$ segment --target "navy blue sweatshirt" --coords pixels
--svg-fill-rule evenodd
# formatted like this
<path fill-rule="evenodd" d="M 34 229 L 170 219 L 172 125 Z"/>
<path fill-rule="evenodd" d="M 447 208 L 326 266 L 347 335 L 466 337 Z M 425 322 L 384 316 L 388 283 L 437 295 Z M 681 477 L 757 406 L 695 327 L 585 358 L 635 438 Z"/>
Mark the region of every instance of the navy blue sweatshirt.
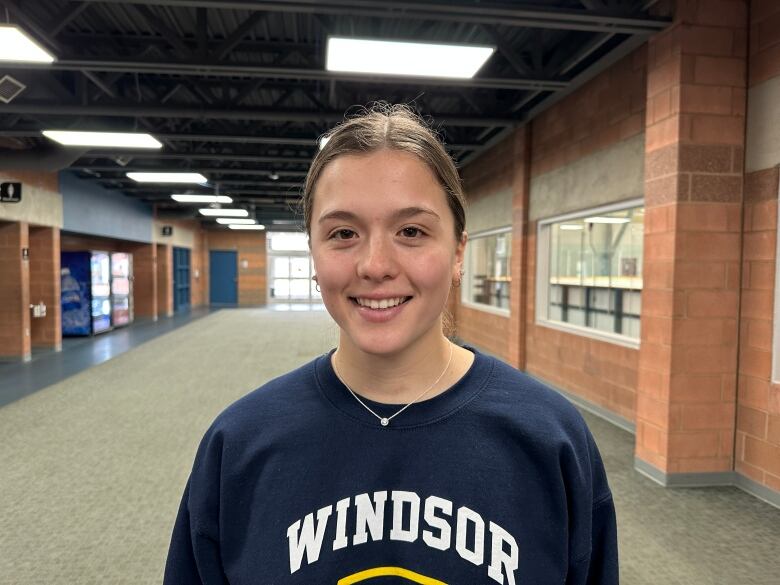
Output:
<path fill-rule="evenodd" d="M 618 584 L 618 569 L 615 512 L 601 458 L 582 417 L 565 398 L 502 362 L 470 348 L 476 359 L 466 375 L 446 392 L 410 407 L 385 427 L 357 402 L 335 375 L 328 354 L 270 382 L 231 405 L 211 425 L 200 445 L 175 524 L 165 572 L 165 584 L 306 585 L 347 585 L 363 582 L 382 584 L 469 585 L 495 583 L 533 585 Z M 400 406 L 365 401 L 380 416 L 391 416 Z"/>

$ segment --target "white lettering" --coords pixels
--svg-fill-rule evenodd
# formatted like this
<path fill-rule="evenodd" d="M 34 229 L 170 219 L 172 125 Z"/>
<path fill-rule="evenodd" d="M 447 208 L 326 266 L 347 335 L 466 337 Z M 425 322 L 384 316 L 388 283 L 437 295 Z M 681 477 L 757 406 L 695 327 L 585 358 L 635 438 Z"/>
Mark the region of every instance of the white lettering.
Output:
<path fill-rule="evenodd" d="M 439 530 L 439 537 L 434 536 L 432 532 L 428 530 L 423 530 L 423 541 L 430 547 L 443 551 L 448 550 L 451 545 L 451 528 L 448 522 L 441 518 L 436 516 L 436 509 L 441 510 L 446 516 L 452 516 L 452 503 L 445 499 L 435 496 L 429 496 L 425 501 L 424 518 L 427 524 L 432 528 Z"/>
<path fill-rule="evenodd" d="M 350 504 L 350 498 L 346 498 L 337 502 L 336 507 L 337 514 L 336 535 L 333 544 L 333 550 L 338 550 L 346 547 L 349 545 L 346 531 L 347 511 Z"/>
<path fill-rule="evenodd" d="M 420 498 L 416 493 L 407 491 L 392 491 L 393 509 L 393 526 L 390 535 L 391 540 L 413 542 L 417 540 L 418 536 L 420 504 Z M 409 528 L 404 530 L 403 525 L 404 507 L 408 503 L 410 507 L 409 520 Z"/>
<path fill-rule="evenodd" d="M 478 566 L 482 564 L 484 556 L 484 522 L 480 515 L 467 507 L 463 506 L 458 509 L 457 516 L 456 550 L 462 558 Z M 469 523 L 474 525 L 474 547 L 472 551 L 467 547 L 468 527 Z"/>
<path fill-rule="evenodd" d="M 298 531 L 302 521 L 297 521 L 288 528 L 287 533 L 289 547 L 291 575 L 301 567 L 304 551 L 310 564 L 318 560 L 327 522 L 332 512 L 332 505 L 320 509 L 317 513 L 317 522 L 316 531 L 313 525 L 313 514 L 309 514 L 304 518 L 302 530 Z"/>
<path fill-rule="evenodd" d="M 518 568 L 519 561 L 518 546 L 513 536 L 501 527 L 491 521 L 488 526 L 492 536 L 491 557 L 491 561 L 488 571 L 489 577 L 503 585 L 504 581 L 503 575 L 506 575 L 508 585 L 515 585 L 514 571 Z M 503 543 L 507 543 L 511 549 L 508 555 L 504 550 Z"/>
<path fill-rule="evenodd" d="M 387 491 L 379 491 L 374 493 L 374 502 L 373 506 L 367 494 L 360 494 L 355 497 L 356 517 L 356 530 L 353 539 L 353 544 L 362 544 L 367 542 L 367 536 L 366 527 L 370 531 L 372 541 L 381 541 L 383 537 L 384 517 L 385 504 L 387 497 Z"/>

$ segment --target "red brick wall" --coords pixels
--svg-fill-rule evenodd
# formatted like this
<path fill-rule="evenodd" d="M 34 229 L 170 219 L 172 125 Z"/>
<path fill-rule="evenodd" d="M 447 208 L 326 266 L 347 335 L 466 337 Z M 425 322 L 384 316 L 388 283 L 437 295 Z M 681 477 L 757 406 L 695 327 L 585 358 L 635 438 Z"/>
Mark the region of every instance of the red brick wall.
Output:
<path fill-rule="evenodd" d="M 456 331 L 459 338 L 504 359 L 511 362 L 509 350 L 509 317 L 495 314 L 463 306 L 460 301 L 460 289 L 451 295 L 452 302 L 456 307 L 453 313 L 456 318 Z M 512 182 L 513 166 L 513 138 L 510 136 L 492 148 L 489 152 L 482 155 L 475 163 L 463 169 L 462 174 L 465 193 L 469 204 L 510 187 Z M 469 229 L 467 207 L 467 217 L 466 228 Z"/>
<path fill-rule="evenodd" d="M 752 0 L 750 4 L 750 45 L 749 74 L 748 85 L 752 86 L 780 75 L 780 3 L 776 0 Z"/>
<path fill-rule="evenodd" d="M 772 339 L 778 200 L 778 168 L 746 174 L 745 185 L 744 232 L 742 256 L 742 298 L 740 320 L 740 351 L 737 398 L 736 469 L 748 477 L 773 489 L 780 490 L 780 385 L 771 383 Z"/>
<path fill-rule="evenodd" d="M 157 244 L 157 307 L 159 316 L 172 316 L 174 311 L 173 294 L 173 246 L 166 244 Z"/>
<path fill-rule="evenodd" d="M 60 228 L 42 227 L 35 227 L 31 226 L 29 231 L 30 247 L 30 301 L 34 304 L 42 302 L 47 306 L 45 318 L 31 318 L 31 341 L 33 346 L 55 348 L 61 348 L 62 338 L 61 321 L 60 268 Z"/>
<path fill-rule="evenodd" d="M 215 230 L 206 232 L 207 250 L 236 250 L 238 258 L 238 306 L 258 306 L 267 304 L 266 247 L 266 239 L 265 232 L 259 231 L 221 230 Z M 204 272 L 208 271 L 207 260 L 203 263 L 206 268 Z M 208 290 L 208 278 L 205 278 L 205 285 Z M 245 260 L 247 264 L 245 268 L 243 264 Z"/>
<path fill-rule="evenodd" d="M 0 222 L 0 357 L 19 358 L 28 358 L 31 354 L 30 320 L 29 261 L 22 259 L 22 249 L 29 247 L 28 223 L 18 222 Z"/>
<path fill-rule="evenodd" d="M 157 258 L 157 244 L 136 244 L 128 247 L 128 252 L 133 253 L 133 272 L 134 276 L 133 291 L 134 313 L 135 317 L 143 317 L 155 319 L 158 317 L 157 292 L 157 272 L 156 268 Z"/>
<path fill-rule="evenodd" d="M 739 367 L 738 371 L 735 467 L 738 472 L 763 485 L 780 492 L 780 385 L 771 383 L 773 311 L 774 306 L 778 199 L 778 167 L 748 172 L 744 178 L 744 190 Z M 780 76 L 780 2 L 773 0 L 752 0 L 750 4 L 750 20 L 748 84 L 752 86 Z M 779 125 L 780 120 L 766 120 L 766 124 Z"/>
<path fill-rule="evenodd" d="M 618 142 L 640 134 L 644 129 L 646 102 L 646 46 L 638 49 L 535 118 L 532 123 L 531 175 L 536 176 L 556 169 Z"/>

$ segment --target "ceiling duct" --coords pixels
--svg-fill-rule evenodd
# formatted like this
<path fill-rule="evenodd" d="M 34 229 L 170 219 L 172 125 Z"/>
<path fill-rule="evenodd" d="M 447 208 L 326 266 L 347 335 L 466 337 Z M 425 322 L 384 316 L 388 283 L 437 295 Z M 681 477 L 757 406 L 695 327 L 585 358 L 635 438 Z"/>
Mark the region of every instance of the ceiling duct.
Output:
<path fill-rule="evenodd" d="M 34 148 L 25 150 L 9 149 L 0 149 L 0 170 L 31 170 L 49 172 L 55 172 L 66 168 L 84 155 L 90 149 L 86 148 L 68 148 L 58 147 L 50 144 L 46 144 Z"/>
<path fill-rule="evenodd" d="M 15 98 L 26 89 L 26 86 L 14 78 L 9 75 L 5 75 L 0 81 L 0 101 L 7 104 L 11 102 Z"/>

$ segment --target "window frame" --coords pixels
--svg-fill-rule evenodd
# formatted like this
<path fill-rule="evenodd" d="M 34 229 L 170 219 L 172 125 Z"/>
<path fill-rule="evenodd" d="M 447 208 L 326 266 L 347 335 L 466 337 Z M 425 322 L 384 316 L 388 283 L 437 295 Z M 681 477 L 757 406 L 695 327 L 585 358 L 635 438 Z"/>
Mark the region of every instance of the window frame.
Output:
<path fill-rule="evenodd" d="M 470 285 L 471 275 L 466 273 L 470 265 L 470 251 L 471 249 L 469 245 L 472 241 L 500 234 L 508 233 L 512 236 L 512 226 L 503 226 L 501 227 L 484 230 L 469 235 L 468 242 L 464 256 L 464 277 L 461 285 L 460 304 L 467 308 L 509 318 L 511 314 L 511 309 L 506 309 L 482 303 L 475 302 L 468 299 L 467 290 L 470 290 L 471 284 Z M 509 253 L 510 253 L 509 272 L 511 278 L 511 241 Z"/>
<path fill-rule="evenodd" d="M 537 220 L 536 239 L 537 237 L 536 256 L 537 260 L 535 294 L 535 325 L 557 330 L 635 349 L 639 349 L 641 340 L 627 336 L 558 321 L 549 320 L 546 316 L 549 300 L 549 284 L 551 232 L 550 228 L 551 224 L 595 215 L 620 211 L 631 208 L 644 206 L 644 198 L 635 198 L 609 204 L 589 208 Z M 642 252 L 644 256 L 644 244 Z"/>

